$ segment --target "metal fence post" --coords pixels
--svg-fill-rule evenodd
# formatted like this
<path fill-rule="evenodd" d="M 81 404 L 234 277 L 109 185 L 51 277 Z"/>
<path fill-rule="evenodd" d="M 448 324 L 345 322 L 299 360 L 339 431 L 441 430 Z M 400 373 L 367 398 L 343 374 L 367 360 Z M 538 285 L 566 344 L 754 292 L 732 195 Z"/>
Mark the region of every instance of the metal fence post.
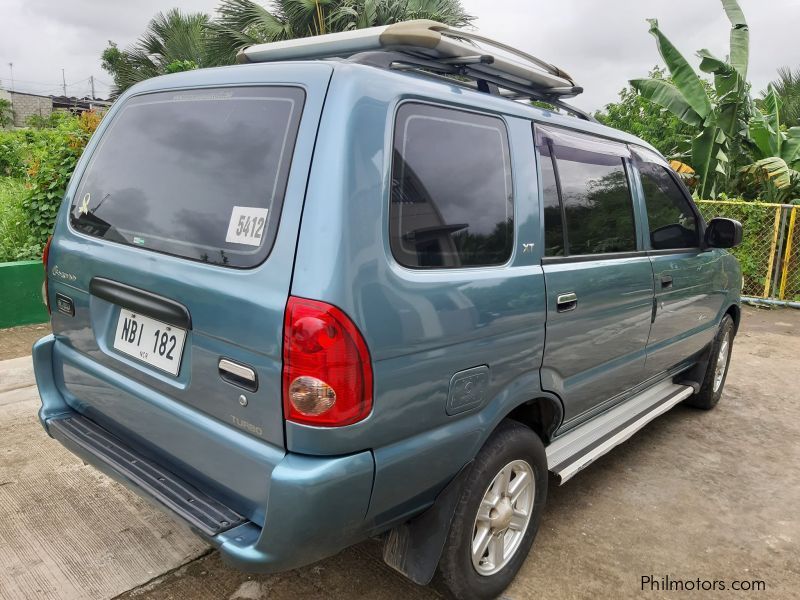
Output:
<path fill-rule="evenodd" d="M 767 273 L 765 279 L 765 286 L 762 298 L 769 298 L 772 281 L 772 275 L 775 257 L 779 234 L 782 206 L 779 205 L 776 209 L 774 224 L 773 236 L 768 263 Z"/>
<path fill-rule="evenodd" d="M 791 215 L 789 223 L 789 227 L 787 235 L 787 239 L 782 264 L 782 273 L 779 292 L 779 299 L 784 300 L 792 250 L 794 232 L 796 220 L 797 207 L 793 207 L 791 210 Z"/>

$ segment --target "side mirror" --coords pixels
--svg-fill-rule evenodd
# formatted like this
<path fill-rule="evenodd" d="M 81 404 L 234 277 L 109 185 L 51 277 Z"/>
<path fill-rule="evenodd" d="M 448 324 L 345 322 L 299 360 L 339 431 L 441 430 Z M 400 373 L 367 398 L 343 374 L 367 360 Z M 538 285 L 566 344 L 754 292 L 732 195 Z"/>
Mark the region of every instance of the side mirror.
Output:
<path fill-rule="evenodd" d="M 707 247 L 714 248 L 733 248 L 741 243 L 743 235 L 743 231 L 741 223 L 737 220 L 717 217 L 712 219 L 707 225 L 705 233 L 705 242 Z"/>

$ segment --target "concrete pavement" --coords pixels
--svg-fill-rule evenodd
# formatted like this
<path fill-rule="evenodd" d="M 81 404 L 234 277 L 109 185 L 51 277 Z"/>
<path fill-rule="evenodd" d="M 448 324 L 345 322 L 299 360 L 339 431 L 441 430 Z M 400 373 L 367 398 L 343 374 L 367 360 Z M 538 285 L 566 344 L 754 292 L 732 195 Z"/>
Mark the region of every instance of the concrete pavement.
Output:
<path fill-rule="evenodd" d="M 678 406 L 560 488 L 552 486 L 535 548 L 505 596 L 512 599 L 631 598 L 676 598 L 685 593 L 642 590 L 642 578 L 725 582 L 727 589 L 694 594 L 702 598 L 748 597 L 786 599 L 800 595 L 800 371 L 800 311 L 746 309 L 742 328 L 736 340 L 730 376 L 721 403 L 714 411 L 704 412 Z M 440 581 L 425 589 L 409 583 L 380 562 L 380 543 L 371 540 L 304 569 L 271 576 L 254 576 L 231 570 L 179 524 L 76 459 L 43 433 L 35 417 L 38 403 L 27 358 L 0 362 L 0 599 L 36 598 L 205 599 L 396 598 L 439 598 L 448 596 Z M 733 581 L 764 581 L 765 592 L 732 592 Z"/>

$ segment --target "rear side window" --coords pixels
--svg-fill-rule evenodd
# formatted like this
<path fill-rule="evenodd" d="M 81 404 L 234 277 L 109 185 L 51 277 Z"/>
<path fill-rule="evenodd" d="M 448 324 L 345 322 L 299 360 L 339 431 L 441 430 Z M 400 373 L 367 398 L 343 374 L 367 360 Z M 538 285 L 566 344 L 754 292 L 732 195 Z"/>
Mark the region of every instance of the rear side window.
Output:
<path fill-rule="evenodd" d="M 649 162 L 639 162 L 638 166 L 645 198 L 651 244 L 652 248 L 658 250 L 697 247 L 699 242 L 697 220 L 688 200 L 665 166 Z"/>
<path fill-rule="evenodd" d="M 572 255 L 586 255 L 636 251 L 636 234 L 633 206 L 624 157 L 627 152 L 623 146 L 579 134 L 552 132 L 546 136 L 539 134 L 537 142 L 542 163 L 545 221 L 545 254 L 549 256 Z M 553 176 L 557 182 L 558 199 L 562 215 L 557 217 L 553 193 L 554 185 L 549 182 L 549 161 L 552 161 Z"/>
<path fill-rule="evenodd" d="M 238 267 L 251 267 L 266 259 L 276 235 L 287 178 L 305 94 L 300 88 L 242 87 L 161 92 L 132 97 L 125 102 L 102 137 L 81 180 L 71 208 L 70 221 L 75 230 L 98 238 L 209 263 Z"/>
<path fill-rule="evenodd" d="M 390 216 L 390 243 L 393 254 L 400 264 L 414 268 L 466 267 L 503 264 L 510 258 L 513 245 L 513 200 L 508 140 L 504 122 L 498 118 L 427 105 L 409 103 L 401 106 L 397 115 L 394 138 Z"/>

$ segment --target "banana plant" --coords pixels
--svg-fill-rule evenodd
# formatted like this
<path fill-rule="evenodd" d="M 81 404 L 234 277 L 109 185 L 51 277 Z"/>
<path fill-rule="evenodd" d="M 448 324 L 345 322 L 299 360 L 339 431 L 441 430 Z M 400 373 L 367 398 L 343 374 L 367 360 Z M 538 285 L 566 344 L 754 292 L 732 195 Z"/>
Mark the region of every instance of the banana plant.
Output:
<path fill-rule="evenodd" d="M 661 31 L 657 19 L 649 19 L 651 34 L 655 37 L 658 49 L 670 72 L 673 83 L 655 79 L 636 79 L 629 82 L 645 98 L 662 106 L 690 125 L 698 128 L 699 132 L 692 140 L 690 156 L 687 160 L 697 175 L 696 194 L 707 199 L 716 195 L 719 181 L 730 178 L 730 157 L 740 152 L 748 133 L 747 125 L 752 108 L 747 75 L 749 56 L 749 29 L 743 13 L 736 0 L 720 0 L 731 24 L 730 53 L 728 61 L 717 58 L 705 48 L 698 52 L 701 71 L 713 75 L 714 82 L 712 91 L 679 51 Z"/>
<path fill-rule="evenodd" d="M 771 83 L 763 100 L 761 109 L 754 112 L 749 125 L 749 135 L 751 143 L 751 153 L 755 161 L 741 169 L 741 172 L 763 186 L 765 194 L 769 199 L 782 202 L 800 194 L 800 126 L 791 127 L 784 132 L 780 119 L 782 100 Z"/>

